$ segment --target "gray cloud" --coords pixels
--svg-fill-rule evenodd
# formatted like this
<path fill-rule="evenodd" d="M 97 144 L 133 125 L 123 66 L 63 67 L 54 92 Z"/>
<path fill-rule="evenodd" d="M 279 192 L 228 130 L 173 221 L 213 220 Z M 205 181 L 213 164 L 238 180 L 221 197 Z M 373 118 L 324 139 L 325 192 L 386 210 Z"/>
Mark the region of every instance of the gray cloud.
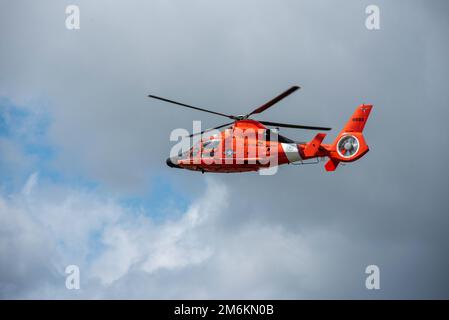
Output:
<path fill-rule="evenodd" d="M 72 33 L 64 28 L 64 3 L 48 1 L 17 1 L 3 4 L 1 19 L 0 94 L 31 108 L 42 105 L 52 118 L 47 138 L 59 151 L 54 166 L 67 174 L 99 181 L 102 191 L 130 195 L 146 193 L 153 177 L 161 174 L 183 195 L 197 199 L 204 198 L 204 176 L 189 172 L 168 170 L 164 162 L 170 147 L 168 137 L 171 130 L 178 127 L 191 128 L 191 120 L 204 120 L 205 127 L 219 124 L 221 119 L 148 100 L 145 94 L 152 93 L 229 113 L 242 113 L 262 103 L 292 84 L 300 84 L 304 88 L 264 114 L 261 119 L 328 125 L 335 129 L 327 139 L 333 138 L 359 103 L 373 103 L 375 107 L 365 133 L 371 151 L 359 162 L 340 168 L 333 174 L 324 173 L 323 166 L 283 167 L 276 176 L 260 176 L 256 174 L 218 175 L 213 178 L 227 190 L 227 210 L 215 218 L 216 234 L 202 233 L 201 241 L 212 241 L 219 253 L 197 265 L 152 273 L 132 268 L 106 290 L 100 282 L 87 295 L 163 297 L 229 297 L 328 297 L 347 298 L 362 297 L 411 298 L 448 297 L 448 213 L 447 145 L 448 57 L 449 47 L 446 39 L 448 3 L 441 1 L 376 1 L 381 10 L 381 31 L 369 31 L 364 27 L 365 7 L 373 1 L 350 1 L 338 4 L 328 1 L 238 1 L 214 2 L 202 1 L 100 2 L 78 1 L 81 9 L 81 30 Z M 379 264 L 382 274 L 382 291 L 373 293 L 363 289 L 365 265 Z M 314 133 L 285 130 L 283 134 L 299 140 L 311 139 Z M 2 279 L 14 279 L 11 283 L 25 282 L 25 277 L 8 275 L 12 266 L 2 266 Z M 35 258 L 25 253 L 13 260 L 19 262 Z M 156 294 L 146 289 L 153 284 L 155 288 L 168 287 Z M 239 261 L 240 269 L 235 271 L 235 261 Z M 52 269 L 42 261 L 42 268 Z M 207 280 L 211 285 L 198 285 Z"/>

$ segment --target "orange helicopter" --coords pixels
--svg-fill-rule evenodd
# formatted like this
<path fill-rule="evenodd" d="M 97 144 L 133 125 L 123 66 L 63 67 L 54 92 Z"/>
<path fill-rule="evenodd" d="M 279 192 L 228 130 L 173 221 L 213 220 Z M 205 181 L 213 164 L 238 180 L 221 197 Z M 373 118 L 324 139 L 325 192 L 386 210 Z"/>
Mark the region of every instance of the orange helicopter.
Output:
<path fill-rule="evenodd" d="M 280 127 L 313 130 L 330 130 L 332 128 L 281 123 L 249 119 L 252 115 L 259 114 L 271 107 L 300 88 L 299 86 L 294 86 L 246 115 L 229 115 L 193 106 L 149 94 L 148 97 L 185 107 L 229 118 L 232 122 L 189 135 L 189 139 L 196 136 L 202 137 L 185 151 L 169 157 L 166 162 L 169 167 L 205 172 L 229 173 L 255 171 L 285 164 L 306 164 L 312 162 L 304 160 L 314 159 L 314 163 L 318 163 L 320 159 L 329 158 L 324 167 L 328 171 L 334 171 L 340 163 L 352 162 L 364 156 L 369 150 L 362 133 L 373 106 L 368 104 L 358 106 L 352 116 L 333 142 L 329 144 L 323 144 L 326 133 L 319 133 L 309 142 L 296 142 L 277 133 L 278 131 L 266 127 Z M 228 126 L 230 127 L 222 132 L 217 130 Z"/>

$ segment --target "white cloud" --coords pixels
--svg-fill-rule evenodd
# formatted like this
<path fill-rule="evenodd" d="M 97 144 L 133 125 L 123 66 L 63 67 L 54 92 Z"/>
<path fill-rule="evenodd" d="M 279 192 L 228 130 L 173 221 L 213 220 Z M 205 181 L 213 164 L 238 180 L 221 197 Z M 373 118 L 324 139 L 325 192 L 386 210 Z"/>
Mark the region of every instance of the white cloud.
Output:
<path fill-rule="evenodd" d="M 233 208 L 228 188 L 216 179 L 207 178 L 204 193 L 192 203 L 182 215 L 168 218 L 159 223 L 151 219 L 151 213 L 125 206 L 115 199 L 104 196 L 95 191 L 79 190 L 38 183 L 37 174 L 32 174 L 23 187 L 27 192 L 0 196 L 0 296 L 7 298 L 251 298 L 285 298 L 370 297 L 364 289 L 364 268 L 374 260 L 386 268 L 393 263 L 395 269 L 405 260 L 419 254 L 423 261 L 431 261 L 425 245 L 414 250 L 398 245 L 381 249 L 351 240 L 332 226 L 308 227 L 304 230 L 290 230 L 281 222 L 241 219 L 229 224 L 228 217 Z M 64 268 L 71 263 L 81 268 L 81 290 L 77 292 L 66 290 Z M 400 291 L 390 290 L 386 296 L 403 297 L 400 283 L 395 284 L 393 278 L 387 283 Z"/>
<path fill-rule="evenodd" d="M 58 188 L 54 186 L 37 183 L 37 173 L 33 173 L 27 181 L 21 193 L 0 197 L 1 245 L 1 256 L 10 259 L 2 259 L 0 265 L 2 296 L 9 297 L 57 298 L 62 296 L 70 297 L 71 292 L 64 290 L 65 277 L 63 270 L 67 264 L 80 265 L 82 277 L 82 297 L 104 297 L 113 296 L 190 298 L 209 297 L 271 297 L 300 295 L 314 287 L 312 281 L 323 256 L 313 252 L 311 241 L 315 241 L 313 233 L 307 236 L 289 233 L 279 225 L 265 225 L 254 222 L 230 229 L 221 226 L 222 219 L 229 210 L 229 193 L 225 186 L 213 179 L 208 179 L 204 194 L 193 202 L 182 216 L 156 223 L 146 211 L 129 209 L 113 199 L 104 198 L 92 192 Z M 135 291 L 132 274 L 139 274 L 148 285 L 142 290 Z M 293 279 L 299 282 L 287 291 L 282 290 Z M 32 280 L 37 271 L 39 271 L 39 281 Z M 200 282 L 184 280 L 200 277 Z M 155 280 L 163 281 L 163 285 L 154 285 Z"/>

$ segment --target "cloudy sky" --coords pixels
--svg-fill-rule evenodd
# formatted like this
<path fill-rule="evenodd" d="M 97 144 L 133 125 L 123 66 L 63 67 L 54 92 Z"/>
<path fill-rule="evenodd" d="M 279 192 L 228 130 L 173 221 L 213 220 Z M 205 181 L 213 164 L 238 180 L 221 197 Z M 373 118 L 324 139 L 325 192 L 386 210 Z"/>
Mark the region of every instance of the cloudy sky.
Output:
<path fill-rule="evenodd" d="M 447 39 L 449 8 L 448 1 L 401 0 L 303 1 L 253 0 L 49 1 L 0 0 L 0 298 L 449 298 L 449 201 L 448 194 L 449 45 Z M 262 115 L 260 119 L 334 127 L 327 140 L 332 140 L 359 103 L 374 103 L 374 108 L 364 132 L 371 151 L 358 162 L 338 168 L 334 173 L 324 172 L 324 163 L 314 166 L 284 166 L 274 176 L 262 176 L 255 173 L 226 175 L 204 174 L 167 168 L 165 161 L 172 145 L 168 137 L 174 128 L 192 129 L 192 120 L 202 120 L 205 127 L 221 124 L 220 118 L 146 99 L 150 93 L 232 114 L 246 113 L 294 84 L 303 88 Z M 380 7 L 380 30 L 370 31 L 365 26 L 365 8 L 372 3 Z M 65 267 L 73 264 L 80 267 L 81 290 L 66 290 Z M 65 29 L 65 8 L 72 3 L 80 7 L 80 30 Z M 380 290 L 365 289 L 365 267 L 374 264 L 380 267 Z M 296 140 L 310 140 L 315 133 L 284 129 L 281 133 Z"/>

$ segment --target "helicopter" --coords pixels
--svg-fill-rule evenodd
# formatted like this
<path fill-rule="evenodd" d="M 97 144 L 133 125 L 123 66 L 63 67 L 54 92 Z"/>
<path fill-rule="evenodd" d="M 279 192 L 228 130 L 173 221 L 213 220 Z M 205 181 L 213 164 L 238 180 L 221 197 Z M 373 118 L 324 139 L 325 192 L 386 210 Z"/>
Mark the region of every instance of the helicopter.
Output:
<path fill-rule="evenodd" d="M 148 97 L 172 104 L 228 118 L 231 122 L 191 134 L 188 138 L 200 136 L 196 144 L 190 144 L 187 150 L 171 156 L 166 160 L 166 164 L 172 168 L 184 169 L 202 172 L 231 173 L 257 171 L 271 167 L 286 164 L 298 164 L 317 163 L 324 159 L 328 159 L 324 166 L 326 171 L 335 171 L 339 164 L 356 161 L 365 155 L 369 150 L 362 132 L 374 105 L 368 104 L 360 104 L 333 142 L 327 144 L 323 143 L 326 133 L 317 133 L 310 142 L 298 142 L 279 134 L 279 127 L 309 130 L 328 131 L 332 128 L 326 127 L 291 124 L 250 119 L 253 115 L 260 114 L 296 91 L 301 87 L 293 86 L 284 92 L 246 114 L 238 115 L 231 115 L 194 106 L 153 95 L 148 95 Z M 225 127 L 229 127 L 221 132 L 217 130 Z M 271 129 L 267 127 L 274 127 L 277 129 Z"/>

